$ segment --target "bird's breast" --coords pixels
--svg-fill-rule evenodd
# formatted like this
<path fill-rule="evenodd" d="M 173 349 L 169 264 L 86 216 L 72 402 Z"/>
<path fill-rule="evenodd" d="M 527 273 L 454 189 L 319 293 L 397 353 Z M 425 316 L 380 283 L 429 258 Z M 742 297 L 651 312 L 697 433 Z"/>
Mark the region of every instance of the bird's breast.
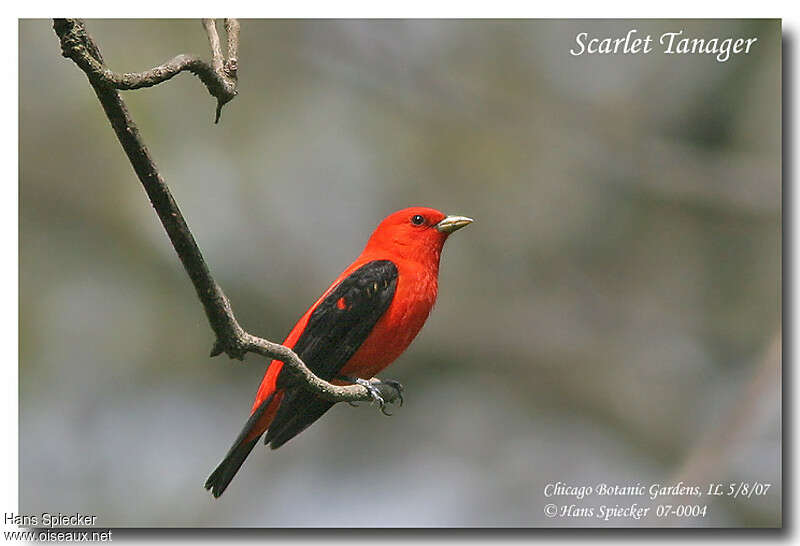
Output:
<path fill-rule="evenodd" d="M 394 262 L 398 269 L 398 279 L 396 291 L 391 304 L 376 324 L 372 332 L 340 372 L 343 375 L 371 378 L 395 360 L 410 344 L 420 331 L 431 311 L 436 300 L 438 288 L 438 268 L 424 267 L 414 263 Z"/>

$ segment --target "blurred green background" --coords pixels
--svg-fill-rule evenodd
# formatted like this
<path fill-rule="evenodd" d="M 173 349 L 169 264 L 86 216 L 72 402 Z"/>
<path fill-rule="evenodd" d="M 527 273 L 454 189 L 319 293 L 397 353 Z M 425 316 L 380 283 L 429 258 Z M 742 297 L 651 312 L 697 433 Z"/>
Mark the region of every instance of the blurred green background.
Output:
<path fill-rule="evenodd" d="M 770 481 L 769 495 L 750 499 L 676 499 L 672 503 L 709 504 L 706 518 L 619 520 L 616 525 L 771 526 L 781 523 L 780 339 L 781 335 L 781 29 L 778 21 L 241 21 L 240 95 L 225 107 L 219 126 L 212 125 L 215 103 L 197 79 L 185 73 L 158 87 L 123 94 L 138 127 L 244 328 L 278 342 L 327 285 L 360 251 L 373 227 L 389 212 L 420 203 L 478 220 L 449 240 L 442 259 L 439 302 L 417 342 L 382 375 L 405 383 L 407 404 L 388 419 L 364 403 L 359 409 L 340 404 L 309 430 L 275 453 L 258 446 L 224 496 L 216 502 L 201 486 L 241 429 L 266 365 L 252 354 L 244 362 L 207 358 L 214 339 L 194 291 L 82 72 L 62 55 L 49 20 L 22 20 L 20 27 L 20 512 L 96 513 L 102 526 L 596 525 L 596 520 L 547 519 L 544 503 L 569 504 L 572 499 L 544 499 L 544 485 L 558 481 L 578 485 Z M 111 70 L 142 71 L 182 52 L 210 56 L 200 21 L 87 21 Z M 577 32 L 619 37 L 631 28 L 654 35 L 684 29 L 689 36 L 758 36 L 756 48 L 723 64 L 708 55 L 569 56 Z M 577 505 L 630 504 L 631 498 L 592 498 Z"/>

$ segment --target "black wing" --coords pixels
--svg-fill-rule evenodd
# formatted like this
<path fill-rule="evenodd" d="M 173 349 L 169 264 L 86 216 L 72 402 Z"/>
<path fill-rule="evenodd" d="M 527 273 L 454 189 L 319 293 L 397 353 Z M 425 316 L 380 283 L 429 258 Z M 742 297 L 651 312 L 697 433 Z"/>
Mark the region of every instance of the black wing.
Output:
<path fill-rule="evenodd" d="M 305 329 L 294 346 L 294 351 L 317 376 L 327 381 L 335 377 L 370 334 L 375 324 L 390 305 L 395 293 L 398 274 L 395 264 L 388 260 L 376 260 L 363 265 L 342 281 L 317 307 L 311 315 Z M 289 387 L 265 437 L 265 443 L 276 449 L 301 432 L 324 414 L 333 404 L 316 396 L 301 387 Z M 287 378 L 279 376 L 278 385 Z"/>

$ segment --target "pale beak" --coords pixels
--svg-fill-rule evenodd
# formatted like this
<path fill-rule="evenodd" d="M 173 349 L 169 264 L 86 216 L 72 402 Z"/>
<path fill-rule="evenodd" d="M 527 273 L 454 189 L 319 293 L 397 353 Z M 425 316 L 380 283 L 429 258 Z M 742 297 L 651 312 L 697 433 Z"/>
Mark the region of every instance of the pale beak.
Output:
<path fill-rule="evenodd" d="M 472 223 L 474 220 L 468 217 L 451 215 L 446 217 L 434 226 L 439 232 L 446 233 L 451 233 Z"/>

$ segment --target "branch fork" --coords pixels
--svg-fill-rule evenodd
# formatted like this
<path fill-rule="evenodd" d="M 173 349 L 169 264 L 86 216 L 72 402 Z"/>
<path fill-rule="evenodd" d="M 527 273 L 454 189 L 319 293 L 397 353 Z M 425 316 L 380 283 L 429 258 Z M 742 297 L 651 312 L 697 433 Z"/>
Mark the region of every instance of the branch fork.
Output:
<path fill-rule="evenodd" d="M 180 54 L 160 65 L 143 72 L 133 73 L 115 73 L 106 67 L 98 49 L 87 33 L 83 21 L 76 19 L 55 19 L 54 28 L 61 41 L 62 55 L 71 59 L 86 73 L 90 80 L 107 87 L 119 90 L 132 90 L 151 87 L 168 80 L 180 73 L 186 71 L 196 75 L 205 85 L 211 95 L 217 99 L 215 123 L 219 121 L 222 106 L 233 99 L 238 94 L 238 54 L 240 25 L 236 19 L 225 19 L 225 26 L 227 37 L 227 59 L 223 56 L 215 21 L 211 19 L 203 19 L 203 25 L 207 34 L 212 52 L 212 60 L 211 64 L 196 56 Z"/>
<path fill-rule="evenodd" d="M 320 397 L 331 402 L 373 401 L 369 388 L 362 385 L 337 386 L 318 378 L 290 348 L 249 334 L 238 324 L 228 299 L 215 281 L 179 208 L 146 147 L 118 91 L 155 86 L 185 70 L 198 76 L 218 102 L 215 124 L 219 117 L 221 107 L 237 95 L 239 24 L 236 19 L 226 19 L 227 59 L 223 54 L 214 19 L 203 19 L 212 52 L 212 63 L 187 55 L 179 55 L 161 65 L 144 72 L 117 74 L 106 68 L 98 47 L 80 19 L 55 19 L 53 27 L 60 40 L 63 56 L 72 59 L 86 74 L 115 132 L 193 284 L 217 339 L 211 352 L 212 357 L 224 353 L 233 359 L 242 360 L 248 352 L 284 362 L 297 381 Z M 386 402 L 402 401 L 401 387 L 372 378 L 370 382 Z"/>

